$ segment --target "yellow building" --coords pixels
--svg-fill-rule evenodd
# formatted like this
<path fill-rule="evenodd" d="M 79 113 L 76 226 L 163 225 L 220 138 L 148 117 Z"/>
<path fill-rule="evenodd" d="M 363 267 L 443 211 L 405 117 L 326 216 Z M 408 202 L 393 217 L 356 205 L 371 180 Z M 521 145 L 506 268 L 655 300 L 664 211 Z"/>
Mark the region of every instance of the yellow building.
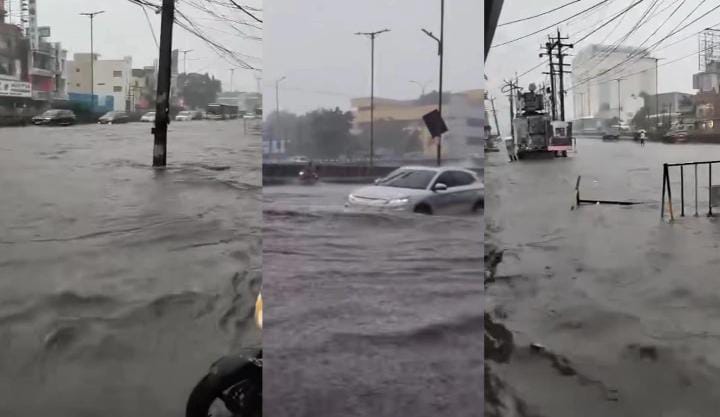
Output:
<path fill-rule="evenodd" d="M 449 130 L 443 137 L 443 157 L 462 158 L 469 155 L 482 153 L 485 120 L 484 107 L 485 90 L 476 89 L 448 94 L 443 107 L 443 116 Z M 436 141 L 431 138 L 422 118 L 426 114 L 437 109 L 437 103 L 429 104 L 418 104 L 416 100 L 401 100 L 382 98 L 375 98 L 374 113 L 375 121 L 388 120 L 406 122 L 409 129 L 416 129 L 420 134 L 425 156 L 432 157 L 436 155 Z M 354 117 L 354 129 L 359 132 L 369 128 L 371 114 L 369 97 L 351 99 Z"/>

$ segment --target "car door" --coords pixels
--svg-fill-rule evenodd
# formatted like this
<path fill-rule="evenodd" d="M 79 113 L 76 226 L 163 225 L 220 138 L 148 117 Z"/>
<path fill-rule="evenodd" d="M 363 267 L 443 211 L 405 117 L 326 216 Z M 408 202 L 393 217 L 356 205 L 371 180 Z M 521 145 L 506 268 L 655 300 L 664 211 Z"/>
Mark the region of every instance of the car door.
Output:
<path fill-rule="evenodd" d="M 457 170 L 452 172 L 456 185 L 453 189 L 454 193 L 453 194 L 454 211 L 461 213 L 465 213 L 471 211 L 475 204 L 480 198 L 480 194 L 476 177 L 468 172 Z"/>
<path fill-rule="evenodd" d="M 453 208 L 453 189 L 455 185 L 455 180 L 450 171 L 444 171 L 433 182 L 431 188 L 433 193 L 430 198 L 431 204 L 435 213 L 445 213 L 452 212 Z M 447 190 L 435 190 L 435 186 L 442 183 L 447 186 Z"/>

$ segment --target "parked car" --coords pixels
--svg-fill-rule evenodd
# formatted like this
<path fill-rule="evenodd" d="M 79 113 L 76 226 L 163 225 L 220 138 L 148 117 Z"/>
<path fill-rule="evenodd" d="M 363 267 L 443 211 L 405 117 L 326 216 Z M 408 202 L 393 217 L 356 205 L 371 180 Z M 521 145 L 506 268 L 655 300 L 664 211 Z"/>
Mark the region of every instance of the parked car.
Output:
<path fill-rule="evenodd" d="M 616 125 L 615 126 L 611 126 L 610 128 L 604 130 L 602 138 L 604 140 L 619 140 L 621 132 L 620 131 L 620 127 Z"/>
<path fill-rule="evenodd" d="M 667 141 L 674 142 L 683 142 L 687 141 L 688 137 L 688 131 L 686 130 L 673 130 L 675 131 L 671 131 L 666 134 L 664 139 Z"/>
<path fill-rule="evenodd" d="M 481 211 L 484 207 L 484 185 L 475 172 L 466 169 L 451 167 L 420 167 L 406 166 L 396 170 L 384 178 L 376 180 L 374 185 L 363 187 L 355 190 L 348 196 L 347 207 L 365 208 L 400 211 L 408 211 L 423 214 L 435 214 L 439 213 L 454 214 Z"/>
<path fill-rule="evenodd" d="M 69 110 L 53 109 L 52 110 L 48 110 L 42 114 L 32 118 L 32 123 L 36 125 L 57 125 L 68 126 L 74 124 L 76 121 L 76 117 L 74 113 Z"/>
<path fill-rule="evenodd" d="M 140 121 L 143 122 L 155 122 L 156 112 L 147 112 L 141 117 Z"/>
<path fill-rule="evenodd" d="M 311 161 L 310 160 L 308 157 L 304 156 L 294 156 L 290 158 L 290 162 L 297 163 L 301 163 L 305 164 Z"/>
<path fill-rule="evenodd" d="M 98 121 L 99 124 L 111 124 L 126 123 L 129 121 L 129 117 L 126 112 L 120 111 L 111 111 L 102 116 Z"/>

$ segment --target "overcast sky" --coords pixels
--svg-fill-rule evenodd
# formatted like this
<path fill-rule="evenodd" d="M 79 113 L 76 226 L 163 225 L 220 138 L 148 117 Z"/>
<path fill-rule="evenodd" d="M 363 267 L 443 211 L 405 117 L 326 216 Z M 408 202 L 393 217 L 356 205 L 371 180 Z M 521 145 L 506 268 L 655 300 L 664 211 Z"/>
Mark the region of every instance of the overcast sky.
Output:
<path fill-rule="evenodd" d="M 301 113 L 321 107 L 338 107 L 349 109 L 351 97 L 370 96 L 370 39 L 356 36 L 354 32 L 370 32 L 387 28 L 392 31 L 379 35 L 376 40 L 376 96 L 395 98 L 417 98 L 422 88 L 409 80 L 427 83 L 427 92 L 437 89 L 438 71 L 437 43 L 420 31 L 423 27 L 438 35 L 440 26 L 440 0 L 375 0 L 353 1 L 323 0 L 269 0 L 265 5 L 264 85 L 265 89 L 265 104 L 269 113 L 275 109 L 275 80 L 283 76 L 288 78 L 280 84 L 280 105 L 283 110 Z M 446 2 L 445 31 L 445 59 L 444 90 L 460 90 L 481 88 L 483 84 L 483 2 L 475 0 L 450 0 Z"/>
<path fill-rule="evenodd" d="M 89 28 L 89 19 L 78 13 L 105 10 L 105 14 L 97 16 L 95 20 L 95 51 L 101 55 L 101 59 L 116 59 L 132 55 L 134 68 L 151 65 L 159 54 L 151 30 L 141 7 L 126 0 L 38 0 L 38 22 L 40 26 L 50 26 L 52 31 L 51 41 L 61 42 L 72 60 L 72 53 L 90 51 Z M 262 43 L 242 38 L 223 22 L 218 22 L 205 12 L 192 8 L 191 3 L 206 4 L 224 14 L 240 20 L 248 20 L 239 10 L 212 4 L 205 0 L 180 0 L 177 7 L 194 20 L 214 40 L 233 50 L 258 58 L 248 59 L 253 66 L 262 68 Z M 173 41 L 174 48 L 194 51 L 187 55 L 188 72 L 208 72 L 223 81 L 223 89 L 228 90 L 230 83 L 230 68 L 235 66 L 217 55 L 204 41 L 176 26 Z M 239 90 L 256 91 L 258 87 L 254 71 L 236 69 L 234 79 L 234 87 Z M 159 40 L 160 16 L 150 12 L 150 18 L 156 35 Z M 241 4 L 260 7 L 262 2 L 258 0 L 242 0 Z M 243 28 L 247 32 L 260 37 L 261 32 L 251 28 Z M 183 72 L 183 64 L 181 59 L 179 71 Z M 161 0 L 150 0 L 158 5 Z M 231 1 L 225 0 L 229 6 Z"/>
<path fill-rule="evenodd" d="M 688 0 L 644 0 L 622 18 L 614 21 L 575 46 L 575 51 L 591 43 L 615 44 L 626 35 L 651 6 L 655 5 L 649 16 L 659 13 L 622 43 L 626 46 L 636 46 L 641 43 L 657 29 L 656 33 L 646 45 L 650 45 L 666 36 L 677 26 L 678 29 L 719 5 L 716 1 Z M 698 50 L 698 36 L 691 36 L 704 28 L 716 25 L 720 28 L 720 9 L 717 9 L 659 45 L 652 55 L 661 58 L 659 69 L 659 89 L 660 93 L 675 91 L 692 93 L 692 75 L 698 71 L 698 59 L 696 54 L 675 62 L 670 61 L 692 54 Z M 541 62 L 538 56 L 540 45 L 547 41 L 547 35 L 554 31 L 554 27 L 517 42 L 493 48 L 486 64 L 486 73 L 488 77 L 488 88 L 491 94 L 498 98 L 496 104 L 504 136 L 509 133 L 508 115 L 509 107 L 508 101 L 499 90 L 504 78 L 512 77 L 515 73 L 521 74 Z M 600 2 L 602 0 L 582 0 L 576 3 L 544 16 L 516 24 L 498 27 L 492 45 L 499 44 L 525 35 L 568 18 L 579 12 Z M 610 0 L 592 11 L 559 25 L 562 34 L 571 34 L 568 42 L 572 43 L 589 33 L 596 23 L 603 22 L 638 0 Z M 566 4 L 569 0 L 505 0 L 500 19 L 501 23 L 534 15 Z M 520 78 L 520 85 L 526 88 L 530 82 L 541 83 L 546 77 L 540 73 L 548 69 L 544 66 Z M 567 94 L 566 110 L 572 115 L 572 94 Z M 688 17 L 692 10 L 699 5 L 698 10 Z M 669 15 L 682 4 L 673 17 Z"/>

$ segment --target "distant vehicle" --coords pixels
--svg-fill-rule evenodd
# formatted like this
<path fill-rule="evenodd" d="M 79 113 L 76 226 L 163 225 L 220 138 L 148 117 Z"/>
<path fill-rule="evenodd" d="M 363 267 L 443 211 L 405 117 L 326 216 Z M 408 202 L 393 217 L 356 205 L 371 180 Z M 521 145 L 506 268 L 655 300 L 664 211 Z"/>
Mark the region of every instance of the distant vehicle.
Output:
<path fill-rule="evenodd" d="M 423 167 L 405 166 L 394 171 L 384 178 L 376 180 L 375 184 L 354 190 L 348 197 L 346 207 L 366 208 L 413 212 L 422 214 L 455 213 L 476 212 L 484 209 L 484 185 L 477 175 L 472 171 L 461 168 L 447 167 Z"/>
<path fill-rule="evenodd" d="M 198 116 L 197 117 L 197 112 L 193 111 L 182 111 L 177 115 L 175 116 L 175 120 L 178 121 L 187 121 L 196 120 Z"/>
<path fill-rule="evenodd" d="M 675 131 L 671 131 L 666 134 L 664 139 L 667 141 L 674 142 L 686 142 L 688 138 L 688 131 L 686 130 L 673 130 Z"/>
<path fill-rule="evenodd" d="M 237 119 L 239 116 L 239 110 L 238 106 L 234 106 L 222 104 L 214 103 L 207 106 L 207 119 L 214 120 L 224 120 Z"/>
<path fill-rule="evenodd" d="M 54 109 L 48 110 L 42 114 L 32 118 L 32 123 L 36 125 L 53 125 L 68 126 L 76 123 L 76 117 L 74 113 L 69 110 Z"/>
<path fill-rule="evenodd" d="M 112 124 L 125 123 L 129 122 L 129 117 L 126 112 L 120 111 L 111 111 L 102 116 L 98 121 L 99 124 Z"/>
<path fill-rule="evenodd" d="M 147 112 L 141 117 L 140 121 L 143 122 L 154 122 L 156 117 L 156 112 Z"/>
<path fill-rule="evenodd" d="M 620 130 L 619 126 L 615 125 L 604 130 L 602 138 L 604 140 L 619 140 L 620 136 Z"/>
<path fill-rule="evenodd" d="M 304 156 L 294 156 L 290 158 L 290 162 L 297 163 L 303 163 L 305 164 L 310 162 L 310 160 L 308 157 Z"/>

